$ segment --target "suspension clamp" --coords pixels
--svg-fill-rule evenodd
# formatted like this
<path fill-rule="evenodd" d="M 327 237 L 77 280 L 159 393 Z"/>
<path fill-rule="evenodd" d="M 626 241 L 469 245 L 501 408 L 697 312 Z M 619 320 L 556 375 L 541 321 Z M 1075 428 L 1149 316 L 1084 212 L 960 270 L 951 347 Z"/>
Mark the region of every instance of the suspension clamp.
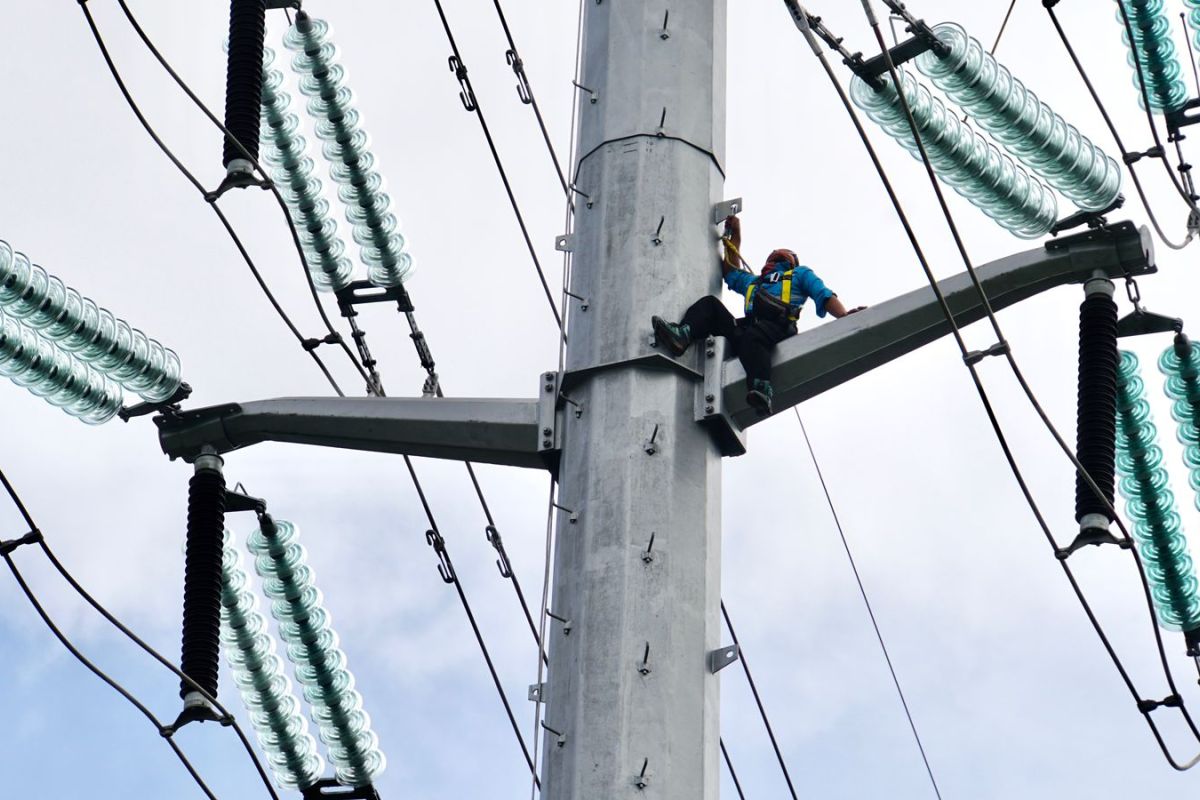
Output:
<path fill-rule="evenodd" d="M 0 540 L 0 555 L 7 556 L 19 547 L 26 545 L 40 543 L 44 540 L 43 535 L 39 529 L 34 529 L 20 538 L 6 541 Z"/>

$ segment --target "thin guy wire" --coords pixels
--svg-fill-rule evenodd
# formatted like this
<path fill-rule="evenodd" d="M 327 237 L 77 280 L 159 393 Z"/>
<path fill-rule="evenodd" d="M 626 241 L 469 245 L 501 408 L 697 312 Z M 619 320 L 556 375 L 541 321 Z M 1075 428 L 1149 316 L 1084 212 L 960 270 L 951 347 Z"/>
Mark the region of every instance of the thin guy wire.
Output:
<path fill-rule="evenodd" d="M 745 796 L 741 785 L 727 750 L 723 736 L 719 740 L 719 745 L 727 768 L 729 772 L 740 800 L 745 800 Z"/>
<path fill-rule="evenodd" d="M 979 280 L 957 225 L 947 203 L 919 133 L 906 96 L 902 91 L 897 93 L 943 215 L 976 291 L 999 341 L 1006 342 L 985 290 Z M 1127 542 L 1131 542 L 1130 534 L 1114 507 L 1059 433 L 1022 373 L 1010 347 L 1005 347 L 1005 356 L 1010 369 L 1041 421 L 1091 490 L 1116 522 Z M 1200 742 L 1200 732 L 1178 693 L 1163 643 L 1162 633 L 1157 623 L 1151 590 L 1140 555 L 1131 545 L 1129 550 L 1134 560 L 1144 591 L 1150 623 L 1156 639 L 1164 675 L 1173 694 L 1180 699 L 1179 712 L 1195 738 Z M 1005 451 L 1011 469 L 1041 525 L 1051 547 L 1056 549 L 1054 538 L 1031 494 L 1007 443 L 1007 438 L 991 410 L 989 400 L 986 404 L 998 440 Z M 861 1 L 895 86 L 901 85 L 896 68 L 870 4 L 870 0 Z M 1087 602 L 1074 580 L 1065 558 L 1059 560 L 1062 567 L 1069 576 L 1081 602 Z M 983 396 L 987 397 L 974 365 L 967 363 Z M 1097 632 L 1106 643 L 1108 639 L 1097 623 Z M 1174 768 L 1181 769 L 1168 753 L 1168 760 Z M 1147 712 L 1142 711 L 1153 729 L 1154 725 Z M 947 305 L 942 309 L 951 321 Z M 1199 756 L 1190 765 L 1200 762 Z M 1109 647 L 1111 655 L 1116 659 L 1115 653 Z"/>
<path fill-rule="evenodd" d="M 121 633 L 197 692 L 220 713 L 234 730 L 264 783 L 273 800 L 279 800 L 269 777 L 248 738 L 232 713 L 215 697 L 168 659 L 148 644 L 123 623 L 87 591 L 61 562 L 46 541 L 43 533 L 37 543 L 52 566 L 77 594 Z M 0 469 L 0 483 L 32 532 L 42 534 L 24 503 L 2 469 Z"/>
<path fill-rule="evenodd" d="M 117 1 L 129 23 L 148 50 L 173 80 L 193 103 L 226 137 L 252 165 L 262 178 L 264 185 L 273 195 L 286 220 L 293 243 L 300 260 L 304 275 L 315 307 L 324 326 L 356 368 L 362 378 L 370 385 L 370 381 L 363 368 L 345 342 L 335 329 L 320 299 L 310 270 L 307 256 L 301 243 L 293 216 L 278 188 L 270 178 L 261 164 L 246 147 L 221 121 L 181 77 L 147 34 L 124 0 Z M 211 201 L 206 193 L 204 198 L 215 205 L 215 199 Z M 266 291 L 263 281 L 259 278 L 260 285 Z"/>
<path fill-rule="evenodd" d="M 1091 96 L 1123 157 L 1129 153 L 1114 123 L 1056 14 L 1052 7 L 1047 7 L 1047 12 L 1068 54 Z M 1142 184 L 1134 163 L 1126 163 L 1129 173 L 1150 222 L 1162 242 L 1171 250 L 1181 250 L 1188 245 L 1190 239 L 1185 239 L 1184 243 L 1176 243 L 1167 236 L 1151 206 L 1146 192 Z"/>
<path fill-rule="evenodd" d="M 494 5 L 508 43 L 510 52 L 514 61 L 513 68 L 523 86 L 530 105 L 534 113 L 549 154 L 568 203 L 572 203 L 571 190 L 566 178 L 556 151 L 553 145 L 549 132 L 527 74 L 503 10 L 500 0 L 493 0 Z M 519 63 L 521 65 L 517 73 Z"/>
<path fill-rule="evenodd" d="M 793 406 L 793 410 L 802 433 L 814 467 L 851 568 L 892 679 L 929 778 L 936 796 L 941 800 L 941 793 L 890 655 L 864 584 L 824 476 L 809 434 L 797 407 Z"/>
<path fill-rule="evenodd" d="M 548 495 L 546 523 L 543 584 L 539 621 L 539 640 L 545 642 L 551 571 L 551 561 L 553 538 L 553 526 L 556 501 L 556 481 L 551 474 Z M 540 754 L 539 744 L 541 725 L 541 708 L 544 700 L 542 689 L 544 685 L 545 667 L 543 660 L 539 657 L 537 665 L 537 680 L 535 685 L 537 689 L 534 705 L 533 743 L 534 749 L 534 778 L 529 794 L 532 800 L 540 786 L 537 776 L 537 765 Z"/>
<path fill-rule="evenodd" d="M 161 735 L 166 731 L 163 723 L 141 702 L 123 686 L 104 672 L 79 651 L 52 620 L 26 582 L 22 574 L 9 554 L 0 553 L 13 575 L 22 591 L 50 631 L 69 652 L 86 668 L 120 695 L 144 715 Z M 163 736 L 198 786 L 210 800 L 218 800 L 198 774 L 177 744 L 169 736 Z"/>
<path fill-rule="evenodd" d="M 451 28 L 440 0 L 433 0 L 454 56 L 462 71 L 460 79 L 464 90 L 464 96 L 470 100 L 473 112 L 479 121 L 506 192 L 532 260 L 540 282 L 557 324 L 562 327 L 562 318 L 558 307 L 555 302 L 532 240 L 502 161 L 482 111 L 481 105 L 471 86 L 465 64 L 462 60 Z"/>
<path fill-rule="evenodd" d="M 966 350 L 956 322 L 935 279 L 920 244 L 895 191 L 862 124 L 841 83 L 824 54 L 814 43 L 814 52 L 835 89 L 863 144 L 875 168 L 949 324 L 960 351 Z M 1057 550 L 1057 545 L 1021 474 L 982 383 L 972 365 L 968 364 L 969 371 L 1000 446 L 1027 503 L 1030 507 L 1052 549 Z M 1132 696 L 1140 703 L 1141 698 L 1121 661 L 1086 599 L 1071 570 L 1064 560 L 1059 562 L 1098 637 Z M 1180 769 L 1167 749 L 1149 711 L 1142 711 L 1143 715 L 1154 734 L 1165 756 L 1174 768 Z M 1153 620 L 1152 603 L 1150 613 L 1161 656 L 1165 663 L 1165 655 L 1161 643 L 1161 633 Z M 1149 602 L 1149 587 L 1139 561 L 1139 573 Z M 1101 500 L 1106 500 L 1084 469 L 1081 473 L 1090 480 L 1090 485 Z M 1118 517 L 1117 522 L 1128 539 L 1128 535 Z M 869 5 L 863 4 L 870 17 Z M 1184 710 L 1185 719 L 1190 723 L 1190 718 Z M 1167 680 L 1171 680 L 1169 668 Z"/>
<path fill-rule="evenodd" d="M 799 800 L 784 757 L 757 686 L 752 674 L 749 664 L 723 599 L 720 603 L 720 609 L 732 640 L 739 650 L 739 661 L 741 665 L 767 733 L 790 794 L 793 800 Z"/>

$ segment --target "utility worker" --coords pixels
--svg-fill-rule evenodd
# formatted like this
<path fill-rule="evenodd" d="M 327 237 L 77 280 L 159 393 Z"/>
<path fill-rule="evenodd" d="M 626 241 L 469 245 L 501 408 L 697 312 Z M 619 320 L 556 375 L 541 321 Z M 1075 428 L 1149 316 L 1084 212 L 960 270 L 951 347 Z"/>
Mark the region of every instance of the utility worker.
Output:
<path fill-rule="evenodd" d="M 848 309 L 811 269 L 798 263 L 797 255 L 792 250 L 778 249 L 769 255 L 760 275 L 740 270 L 740 220 L 732 215 L 725 220 L 724 251 L 721 267 L 725 285 L 744 297 L 745 317 L 736 320 L 717 297 L 709 295 L 701 298 L 688 309 L 679 323 L 671 323 L 658 316 L 651 317 L 656 338 L 676 356 L 684 354 L 692 342 L 713 335 L 723 336 L 730 341 L 745 370 L 749 389 L 746 401 L 764 417 L 772 411 L 771 357 L 777 343 L 797 333 L 796 321 L 804 303 L 811 298 L 819 318 L 831 313 L 836 319 L 861 310 L 866 306 Z"/>

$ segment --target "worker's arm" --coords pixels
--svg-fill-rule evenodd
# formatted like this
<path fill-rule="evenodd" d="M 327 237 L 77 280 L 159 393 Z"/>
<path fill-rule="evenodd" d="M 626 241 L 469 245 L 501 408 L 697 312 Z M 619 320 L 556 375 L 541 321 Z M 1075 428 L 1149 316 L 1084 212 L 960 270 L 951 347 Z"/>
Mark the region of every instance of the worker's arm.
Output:
<path fill-rule="evenodd" d="M 840 318 L 864 310 L 867 306 L 860 306 L 849 309 L 847 309 L 840 299 L 834 294 L 826 300 L 824 308 L 827 313 L 831 314 L 836 318 Z"/>
<path fill-rule="evenodd" d="M 824 283 L 810 268 L 801 266 L 794 272 L 794 280 L 801 291 L 813 299 L 818 317 L 823 317 L 830 314 L 838 318 L 863 310 L 865 306 L 847 309 L 840 299 Z"/>
<path fill-rule="evenodd" d="M 727 238 L 724 248 L 724 255 L 721 262 L 722 276 L 739 270 L 739 256 L 741 241 L 740 220 L 735 216 L 730 216 L 725 221 L 723 240 Z"/>

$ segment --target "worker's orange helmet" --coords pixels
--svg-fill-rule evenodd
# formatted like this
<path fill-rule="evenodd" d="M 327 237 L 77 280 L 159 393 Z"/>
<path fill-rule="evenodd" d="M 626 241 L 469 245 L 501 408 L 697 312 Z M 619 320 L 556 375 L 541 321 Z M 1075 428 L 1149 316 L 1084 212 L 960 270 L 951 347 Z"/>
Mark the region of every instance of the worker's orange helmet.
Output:
<path fill-rule="evenodd" d="M 765 275 L 778 269 L 786 270 L 791 269 L 796 269 L 798 266 L 798 257 L 796 253 L 788 249 L 776 249 L 768 256 L 767 261 L 760 274 Z"/>

